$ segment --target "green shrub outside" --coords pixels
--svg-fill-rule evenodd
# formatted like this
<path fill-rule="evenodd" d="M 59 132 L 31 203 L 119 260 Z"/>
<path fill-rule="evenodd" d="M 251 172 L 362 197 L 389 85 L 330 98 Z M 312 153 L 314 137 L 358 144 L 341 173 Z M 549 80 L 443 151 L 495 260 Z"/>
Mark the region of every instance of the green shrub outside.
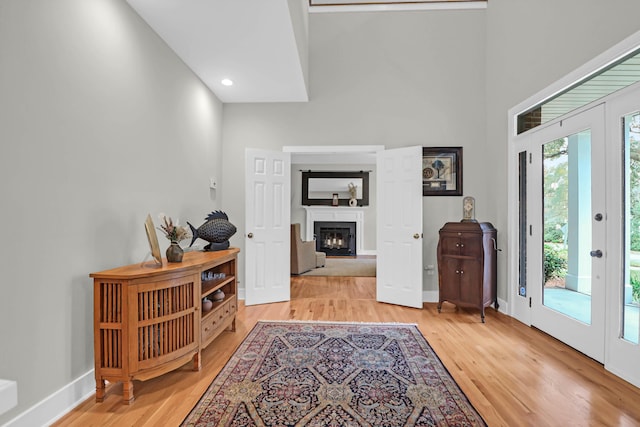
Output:
<path fill-rule="evenodd" d="M 566 275 L 567 267 L 567 261 L 560 251 L 550 244 L 546 243 L 544 245 L 544 275 L 545 283 L 549 281 L 550 279 L 563 277 Z"/>
<path fill-rule="evenodd" d="M 639 303 L 640 301 L 640 279 L 636 274 L 630 273 L 630 282 L 632 289 L 632 300 L 637 303 Z"/>
<path fill-rule="evenodd" d="M 553 227 L 545 227 L 544 242 L 563 243 L 564 241 L 564 237 L 562 232 L 560 229 Z"/>

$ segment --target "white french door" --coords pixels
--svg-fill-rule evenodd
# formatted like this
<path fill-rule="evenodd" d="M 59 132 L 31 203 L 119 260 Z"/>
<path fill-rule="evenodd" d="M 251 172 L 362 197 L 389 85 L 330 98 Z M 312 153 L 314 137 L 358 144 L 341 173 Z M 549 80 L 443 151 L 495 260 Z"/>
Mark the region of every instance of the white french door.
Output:
<path fill-rule="evenodd" d="M 619 261 L 614 264 L 622 268 L 612 268 L 607 277 L 607 346 L 605 368 L 640 388 L 640 369 L 637 364 L 640 359 L 639 331 L 640 327 L 640 136 L 640 87 L 636 84 L 608 101 L 606 118 L 608 127 L 607 137 L 608 143 L 607 152 L 611 154 L 612 170 L 610 177 L 611 185 L 607 187 L 618 189 L 607 193 L 610 218 L 618 219 L 609 223 L 607 229 L 609 245 L 608 252 Z"/>
<path fill-rule="evenodd" d="M 422 308 L 422 146 L 377 151 L 377 204 L 376 208 L 377 224 L 377 301 Z M 290 153 L 246 149 L 245 188 L 245 302 L 248 305 L 290 300 L 290 192 L 291 180 Z"/>
<path fill-rule="evenodd" d="M 245 155 L 245 178 L 246 182 L 245 209 L 245 304 L 250 305 L 290 300 L 290 204 L 291 170 L 289 153 L 252 149 L 247 149 Z"/>
<path fill-rule="evenodd" d="M 422 232 L 422 146 L 379 151 L 377 155 L 377 202 L 377 301 L 418 308 L 422 308 Z"/>
<path fill-rule="evenodd" d="M 604 115 L 604 105 L 602 104 L 534 131 L 525 138 L 529 153 L 529 160 L 526 174 L 527 188 L 527 290 L 531 306 L 531 324 L 566 343 L 598 361 L 604 362 L 605 346 L 605 289 L 608 254 L 606 247 L 606 226 L 607 218 L 605 194 L 606 169 Z"/>

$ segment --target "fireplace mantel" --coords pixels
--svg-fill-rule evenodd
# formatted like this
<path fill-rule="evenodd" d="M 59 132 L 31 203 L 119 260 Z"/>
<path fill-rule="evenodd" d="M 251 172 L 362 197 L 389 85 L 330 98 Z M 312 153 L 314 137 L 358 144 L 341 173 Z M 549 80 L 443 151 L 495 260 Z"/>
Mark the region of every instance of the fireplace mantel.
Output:
<path fill-rule="evenodd" d="M 332 222 L 356 222 L 356 251 L 359 255 L 363 253 L 362 245 L 363 239 L 363 228 L 365 208 L 356 207 L 328 206 L 302 206 L 306 211 L 306 226 L 305 230 L 306 234 L 305 240 L 310 242 L 314 238 L 313 233 L 315 221 Z"/>

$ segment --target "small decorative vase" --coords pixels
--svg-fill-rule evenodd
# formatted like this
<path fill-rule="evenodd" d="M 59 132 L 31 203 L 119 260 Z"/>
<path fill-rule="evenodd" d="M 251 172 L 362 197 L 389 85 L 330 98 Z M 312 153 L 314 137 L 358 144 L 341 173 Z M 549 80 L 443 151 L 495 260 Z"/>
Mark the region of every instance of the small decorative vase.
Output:
<path fill-rule="evenodd" d="M 207 312 L 211 310 L 213 307 L 213 302 L 210 300 L 206 298 L 202 300 L 202 308 L 203 312 Z"/>
<path fill-rule="evenodd" d="M 225 296 L 224 292 L 220 289 L 217 289 L 212 295 L 213 301 L 216 302 L 223 301 Z"/>
<path fill-rule="evenodd" d="M 179 242 L 171 242 L 170 246 L 167 248 L 166 253 L 166 257 L 168 262 L 172 262 L 176 263 L 178 262 L 182 262 L 182 260 L 184 252 L 183 250 L 178 243 Z"/>
<path fill-rule="evenodd" d="M 349 201 L 349 206 L 352 207 L 357 207 L 357 199 L 355 198 L 350 198 Z"/>

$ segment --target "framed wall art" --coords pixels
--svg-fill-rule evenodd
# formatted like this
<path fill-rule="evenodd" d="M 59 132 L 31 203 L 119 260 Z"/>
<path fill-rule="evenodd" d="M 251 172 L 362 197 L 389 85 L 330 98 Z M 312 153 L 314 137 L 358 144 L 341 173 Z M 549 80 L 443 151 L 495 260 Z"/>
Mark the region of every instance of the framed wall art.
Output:
<path fill-rule="evenodd" d="M 462 196 L 462 147 L 423 147 L 423 196 Z"/>

